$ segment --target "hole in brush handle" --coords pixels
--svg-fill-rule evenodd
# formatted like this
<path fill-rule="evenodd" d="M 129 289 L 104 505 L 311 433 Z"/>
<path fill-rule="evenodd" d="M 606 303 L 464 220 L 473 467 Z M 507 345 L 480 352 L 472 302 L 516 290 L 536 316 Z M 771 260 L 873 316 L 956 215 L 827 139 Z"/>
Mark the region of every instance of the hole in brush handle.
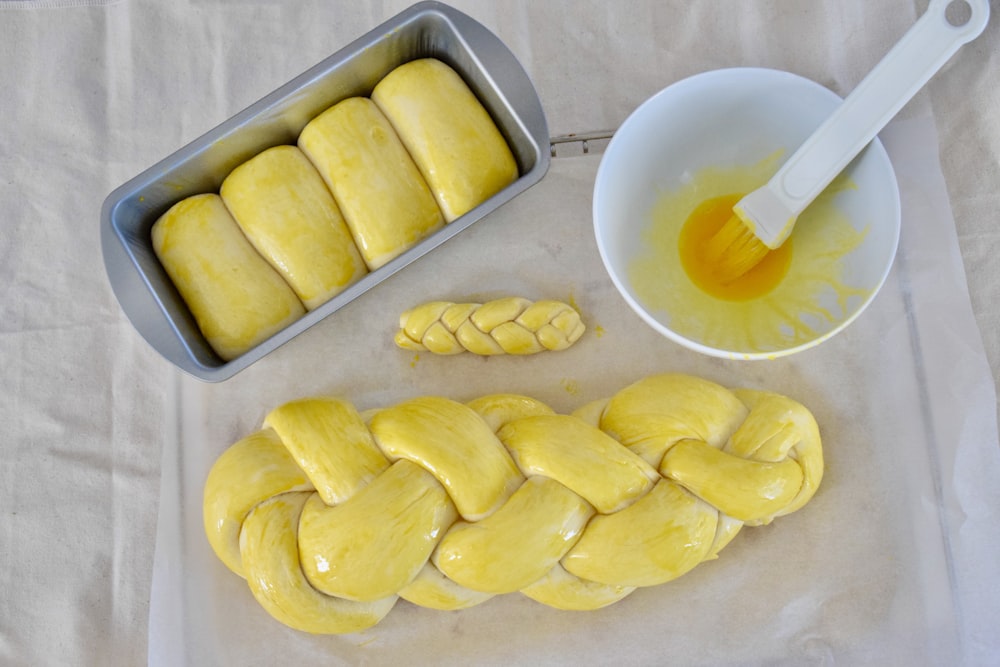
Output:
<path fill-rule="evenodd" d="M 973 10 L 970 4 L 964 0 L 952 0 L 945 9 L 945 18 L 949 24 L 955 27 L 962 27 L 969 23 L 972 18 Z"/>

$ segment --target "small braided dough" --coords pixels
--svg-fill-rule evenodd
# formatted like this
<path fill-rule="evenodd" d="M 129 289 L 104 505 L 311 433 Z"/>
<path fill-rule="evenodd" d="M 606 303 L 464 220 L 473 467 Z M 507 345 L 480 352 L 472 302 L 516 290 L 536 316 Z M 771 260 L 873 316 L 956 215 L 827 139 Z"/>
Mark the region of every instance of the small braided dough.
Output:
<path fill-rule="evenodd" d="M 292 401 L 270 412 L 261 430 L 232 445 L 214 464 L 205 485 L 204 525 L 213 550 L 232 571 L 245 577 L 254 596 L 276 620 L 311 633 L 351 633 L 377 624 L 401 597 L 416 605 L 447 610 L 467 608 L 498 594 L 516 592 L 559 609 L 595 609 L 619 601 L 638 587 L 662 584 L 715 557 L 744 525 L 760 525 L 801 508 L 814 494 L 824 473 L 820 437 L 813 415 L 799 403 L 777 394 L 745 389 L 731 390 L 696 377 L 668 374 L 645 378 L 607 399 L 583 406 L 571 415 L 561 415 L 533 398 L 508 394 L 488 395 L 464 404 L 440 397 L 423 397 L 362 414 L 346 401 L 326 396 Z"/>
<path fill-rule="evenodd" d="M 404 312 L 400 318 L 400 328 L 395 337 L 395 342 L 400 348 L 444 355 L 456 354 L 466 351 L 481 355 L 496 355 L 500 354 L 527 355 L 549 350 L 554 351 L 564 350 L 577 341 L 586 330 L 579 314 L 571 305 L 555 300 L 542 300 L 535 302 L 519 297 L 508 297 L 481 304 L 440 301 L 428 302 Z"/>

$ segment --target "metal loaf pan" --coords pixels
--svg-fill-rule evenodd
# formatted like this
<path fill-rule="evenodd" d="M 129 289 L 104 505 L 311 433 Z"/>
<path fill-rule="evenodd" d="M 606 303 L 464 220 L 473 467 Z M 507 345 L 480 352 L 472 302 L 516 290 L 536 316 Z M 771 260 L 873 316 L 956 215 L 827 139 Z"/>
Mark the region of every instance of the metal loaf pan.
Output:
<path fill-rule="evenodd" d="M 505 45 L 480 23 L 440 2 L 420 2 L 392 18 L 111 192 L 102 206 L 101 239 L 105 265 L 112 288 L 129 320 L 154 349 L 182 370 L 205 381 L 222 381 L 234 375 L 477 221 L 539 181 L 548 169 L 550 156 L 547 122 L 537 93 L 523 68 Z M 294 143 L 304 126 L 322 111 L 348 96 L 368 96 L 377 82 L 398 65 L 422 57 L 437 57 L 454 68 L 478 96 L 507 140 L 519 165 L 520 177 L 501 192 L 377 270 L 251 350 L 226 363 L 213 352 L 153 252 L 150 231 L 154 222 L 174 203 L 193 194 L 216 191 L 232 169 L 271 146 Z"/>

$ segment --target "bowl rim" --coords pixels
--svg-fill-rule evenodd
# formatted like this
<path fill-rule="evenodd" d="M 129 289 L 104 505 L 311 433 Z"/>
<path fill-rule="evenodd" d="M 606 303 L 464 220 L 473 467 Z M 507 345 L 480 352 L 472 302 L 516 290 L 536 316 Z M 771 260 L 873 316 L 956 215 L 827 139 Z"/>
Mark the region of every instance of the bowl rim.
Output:
<path fill-rule="evenodd" d="M 859 156 L 870 153 L 873 159 L 882 164 L 891 190 L 888 202 L 891 208 L 892 237 L 889 258 L 873 286 L 857 308 L 829 330 L 810 340 L 790 347 L 768 351 L 734 351 L 708 345 L 678 333 L 658 320 L 632 296 L 625 279 L 615 268 L 603 239 L 600 212 L 603 208 L 609 171 L 610 157 L 616 156 L 616 146 L 623 142 L 624 133 L 637 123 L 639 118 L 667 96 L 676 96 L 679 92 L 710 79 L 737 76 L 764 76 L 776 81 L 783 79 L 828 96 L 838 105 L 844 99 L 833 91 L 812 79 L 788 71 L 761 67 L 732 67 L 703 71 L 673 82 L 644 101 L 631 112 L 615 132 L 604 152 L 596 174 L 592 200 L 592 214 L 595 239 L 602 262 L 616 289 L 633 311 L 658 333 L 691 350 L 717 358 L 741 360 L 771 360 L 811 349 L 828 340 L 848 327 L 864 312 L 882 289 L 895 262 L 901 231 L 901 203 L 897 178 L 889 154 L 877 135 Z"/>

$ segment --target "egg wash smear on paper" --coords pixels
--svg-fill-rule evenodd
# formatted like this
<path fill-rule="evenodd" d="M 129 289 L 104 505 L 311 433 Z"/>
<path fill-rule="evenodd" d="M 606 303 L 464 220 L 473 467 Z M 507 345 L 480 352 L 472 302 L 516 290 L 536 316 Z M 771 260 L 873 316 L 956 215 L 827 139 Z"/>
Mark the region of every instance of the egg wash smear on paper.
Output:
<path fill-rule="evenodd" d="M 753 165 L 728 168 L 706 168 L 692 174 L 676 190 L 660 193 L 642 230 L 643 248 L 630 264 L 628 277 L 639 301 L 662 318 L 668 314 L 671 329 L 690 340 L 738 354 L 766 354 L 819 341 L 862 304 L 872 290 L 850 285 L 844 275 L 844 259 L 863 242 L 868 226 L 858 231 L 836 205 L 836 195 L 855 186 L 842 174 L 800 215 L 793 233 L 781 248 L 770 252 L 758 266 L 728 285 L 713 280 L 702 251 L 708 241 L 732 215 L 732 207 L 742 196 L 765 184 L 781 165 L 781 150 Z"/>

